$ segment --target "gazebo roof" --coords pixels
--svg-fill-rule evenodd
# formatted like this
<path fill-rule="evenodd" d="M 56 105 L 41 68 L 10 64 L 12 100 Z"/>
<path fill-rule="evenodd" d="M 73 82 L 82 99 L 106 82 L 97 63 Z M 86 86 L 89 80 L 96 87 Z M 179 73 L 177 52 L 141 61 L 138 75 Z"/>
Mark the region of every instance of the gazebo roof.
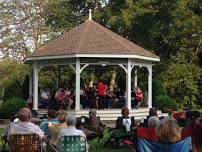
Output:
<path fill-rule="evenodd" d="M 97 57 L 128 58 L 134 58 L 150 60 L 155 61 L 159 61 L 159 57 L 153 53 L 139 46 L 117 34 L 111 31 L 97 23 L 91 20 L 84 21 L 85 22 L 69 31 L 55 39 L 55 40 L 48 43 L 42 47 L 38 49 L 24 60 L 50 59 L 66 57 Z"/>

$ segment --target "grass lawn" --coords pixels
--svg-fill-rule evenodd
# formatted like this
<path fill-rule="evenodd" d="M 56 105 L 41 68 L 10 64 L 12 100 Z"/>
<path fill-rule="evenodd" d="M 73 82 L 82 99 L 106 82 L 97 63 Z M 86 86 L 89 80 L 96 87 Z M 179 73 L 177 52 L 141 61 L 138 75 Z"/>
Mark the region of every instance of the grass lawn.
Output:
<path fill-rule="evenodd" d="M 1 138 L 4 133 L 5 133 L 5 129 L 4 128 L 0 128 L 0 150 L 2 147 L 2 143 Z"/>
<path fill-rule="evenodd" d="M 89 152 L 130 152 L 131 150 L 129 147 L 125 146 L 121 147 L 114 148 L 116 147 L 113 148 L 111 147 L 112 148 L 106 147 L 100 147 L 99 151 L 95 149 L 90 149 Z"/>
<path fill-rule="evenodd" d="M 127 147 L 122 147 L 124 148 L 102 148 L 101 147 L 100 152 L 129 152 L 132 150 Z M 90 150 L 90 152 L 91 152 L 91 151 Z"/>

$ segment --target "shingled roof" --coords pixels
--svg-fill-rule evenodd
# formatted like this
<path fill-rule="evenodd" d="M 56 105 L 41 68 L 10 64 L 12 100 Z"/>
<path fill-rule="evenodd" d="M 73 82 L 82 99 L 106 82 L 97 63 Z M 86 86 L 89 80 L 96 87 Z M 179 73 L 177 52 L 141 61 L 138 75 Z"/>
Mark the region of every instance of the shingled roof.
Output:
<path fill-rule="evenodd" d="M 87 54 L 90 55 L 94 54 L 93 55 L 98 57 L 101 55 L 126 55 L 130 56 L 134 55 L 146 57 L 159 59 L 159 57 L 153 53 L 139 46 L 117 34 L 111 31 L 97 23 L 91 20 L 87 20 L 87 21 L 69 31 L 57 38 L 53 41 L 45 45 L 37 50 L 28 57 L 29 59 L 34 58 L 52 56 L 50 57 L 54 58 L 54 56 L 73 55 L 83 55 Z"/>

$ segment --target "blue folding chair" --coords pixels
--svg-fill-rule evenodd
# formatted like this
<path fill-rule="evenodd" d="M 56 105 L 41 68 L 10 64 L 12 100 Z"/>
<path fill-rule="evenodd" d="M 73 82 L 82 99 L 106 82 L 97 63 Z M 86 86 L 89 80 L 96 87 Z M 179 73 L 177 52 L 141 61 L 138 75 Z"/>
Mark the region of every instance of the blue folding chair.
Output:
<path fill-rule="evenodd" d="M 191 137 L 188 137 L 176 143 L 170 143 L 166 144 L 153 141 L 143 138 L 138 138 L 137 147 L 139 152 L 190 152 L 192 150 L 192 146 Z"/>

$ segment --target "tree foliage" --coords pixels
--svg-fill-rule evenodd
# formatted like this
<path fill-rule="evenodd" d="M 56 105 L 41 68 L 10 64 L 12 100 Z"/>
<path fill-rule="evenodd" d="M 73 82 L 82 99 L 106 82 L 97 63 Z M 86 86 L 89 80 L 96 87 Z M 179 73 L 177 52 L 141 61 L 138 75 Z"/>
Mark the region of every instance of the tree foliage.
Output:
<path fill-rule="evenodd" d="M 46 24 L 51 27 L 54 31 L 59 33 L 70 30 L 72 28 L 78 25 L 86 19 L 86 18 L 87 13 L 88 15 L 89 9 L 95 9 L 100 8 L 101 4 L 102 3 L 98 0 L 54 0 L 49 0 L 49 2 L 46 8 Z"/>
<path fill-rule="evenodd" d="M 170 96 L 178 102 L 182 104 L 188 101 L 195 101 L 197 96 L 199 95 L 198 84 L 200 77 L 200 73 L 201 71 L 198 65 L 198 61 L 196 49 L 202 38 L 202 31 L 201 2 L 194 0 L 177 0 L 179 1 L 171 0 L 139 0 L 135 1 L 131 0 L 118 1 L 114 0 L 110 0 L 108 5 L 102 12 L 97 14 L 97 20 L 114 31 L 122 35 L 149 50 L 152 50 L 161 57 L 161 63 L 157 66 L 158 72 L 155 73 L 155 78 L 160 78 L 165 85 L 168 95 Z"/>
<path fill-rule="evenodd" d="M 22 59 L 32 51 L 36 49 L 48 39 L 48 35 L 52 34 L 51 33 L 49 29 L 45 24 L 44 18 L 45 14 L 44 10 L 47 4 L 47 0 L 41 0 L 43 1 L 37 0 L 1 0 L 0 3 L 0 52 L 3 57 Z"/>
<path fill-rule="evenodd" d="M 8 95 L 6 96 L 11 96 L 11 94 L 18 96 L 22 95 L 22 91 L 21 93 L 22 88 L 19 88 L 22 86 L 26 76 L 28 73 L 28 66 L 24 64 L 17 60 L 13 60 L 5 59 L 0 61 L 0 93 L 1 95 L 0 100 L 4 95 L 5 92 Z"/>

